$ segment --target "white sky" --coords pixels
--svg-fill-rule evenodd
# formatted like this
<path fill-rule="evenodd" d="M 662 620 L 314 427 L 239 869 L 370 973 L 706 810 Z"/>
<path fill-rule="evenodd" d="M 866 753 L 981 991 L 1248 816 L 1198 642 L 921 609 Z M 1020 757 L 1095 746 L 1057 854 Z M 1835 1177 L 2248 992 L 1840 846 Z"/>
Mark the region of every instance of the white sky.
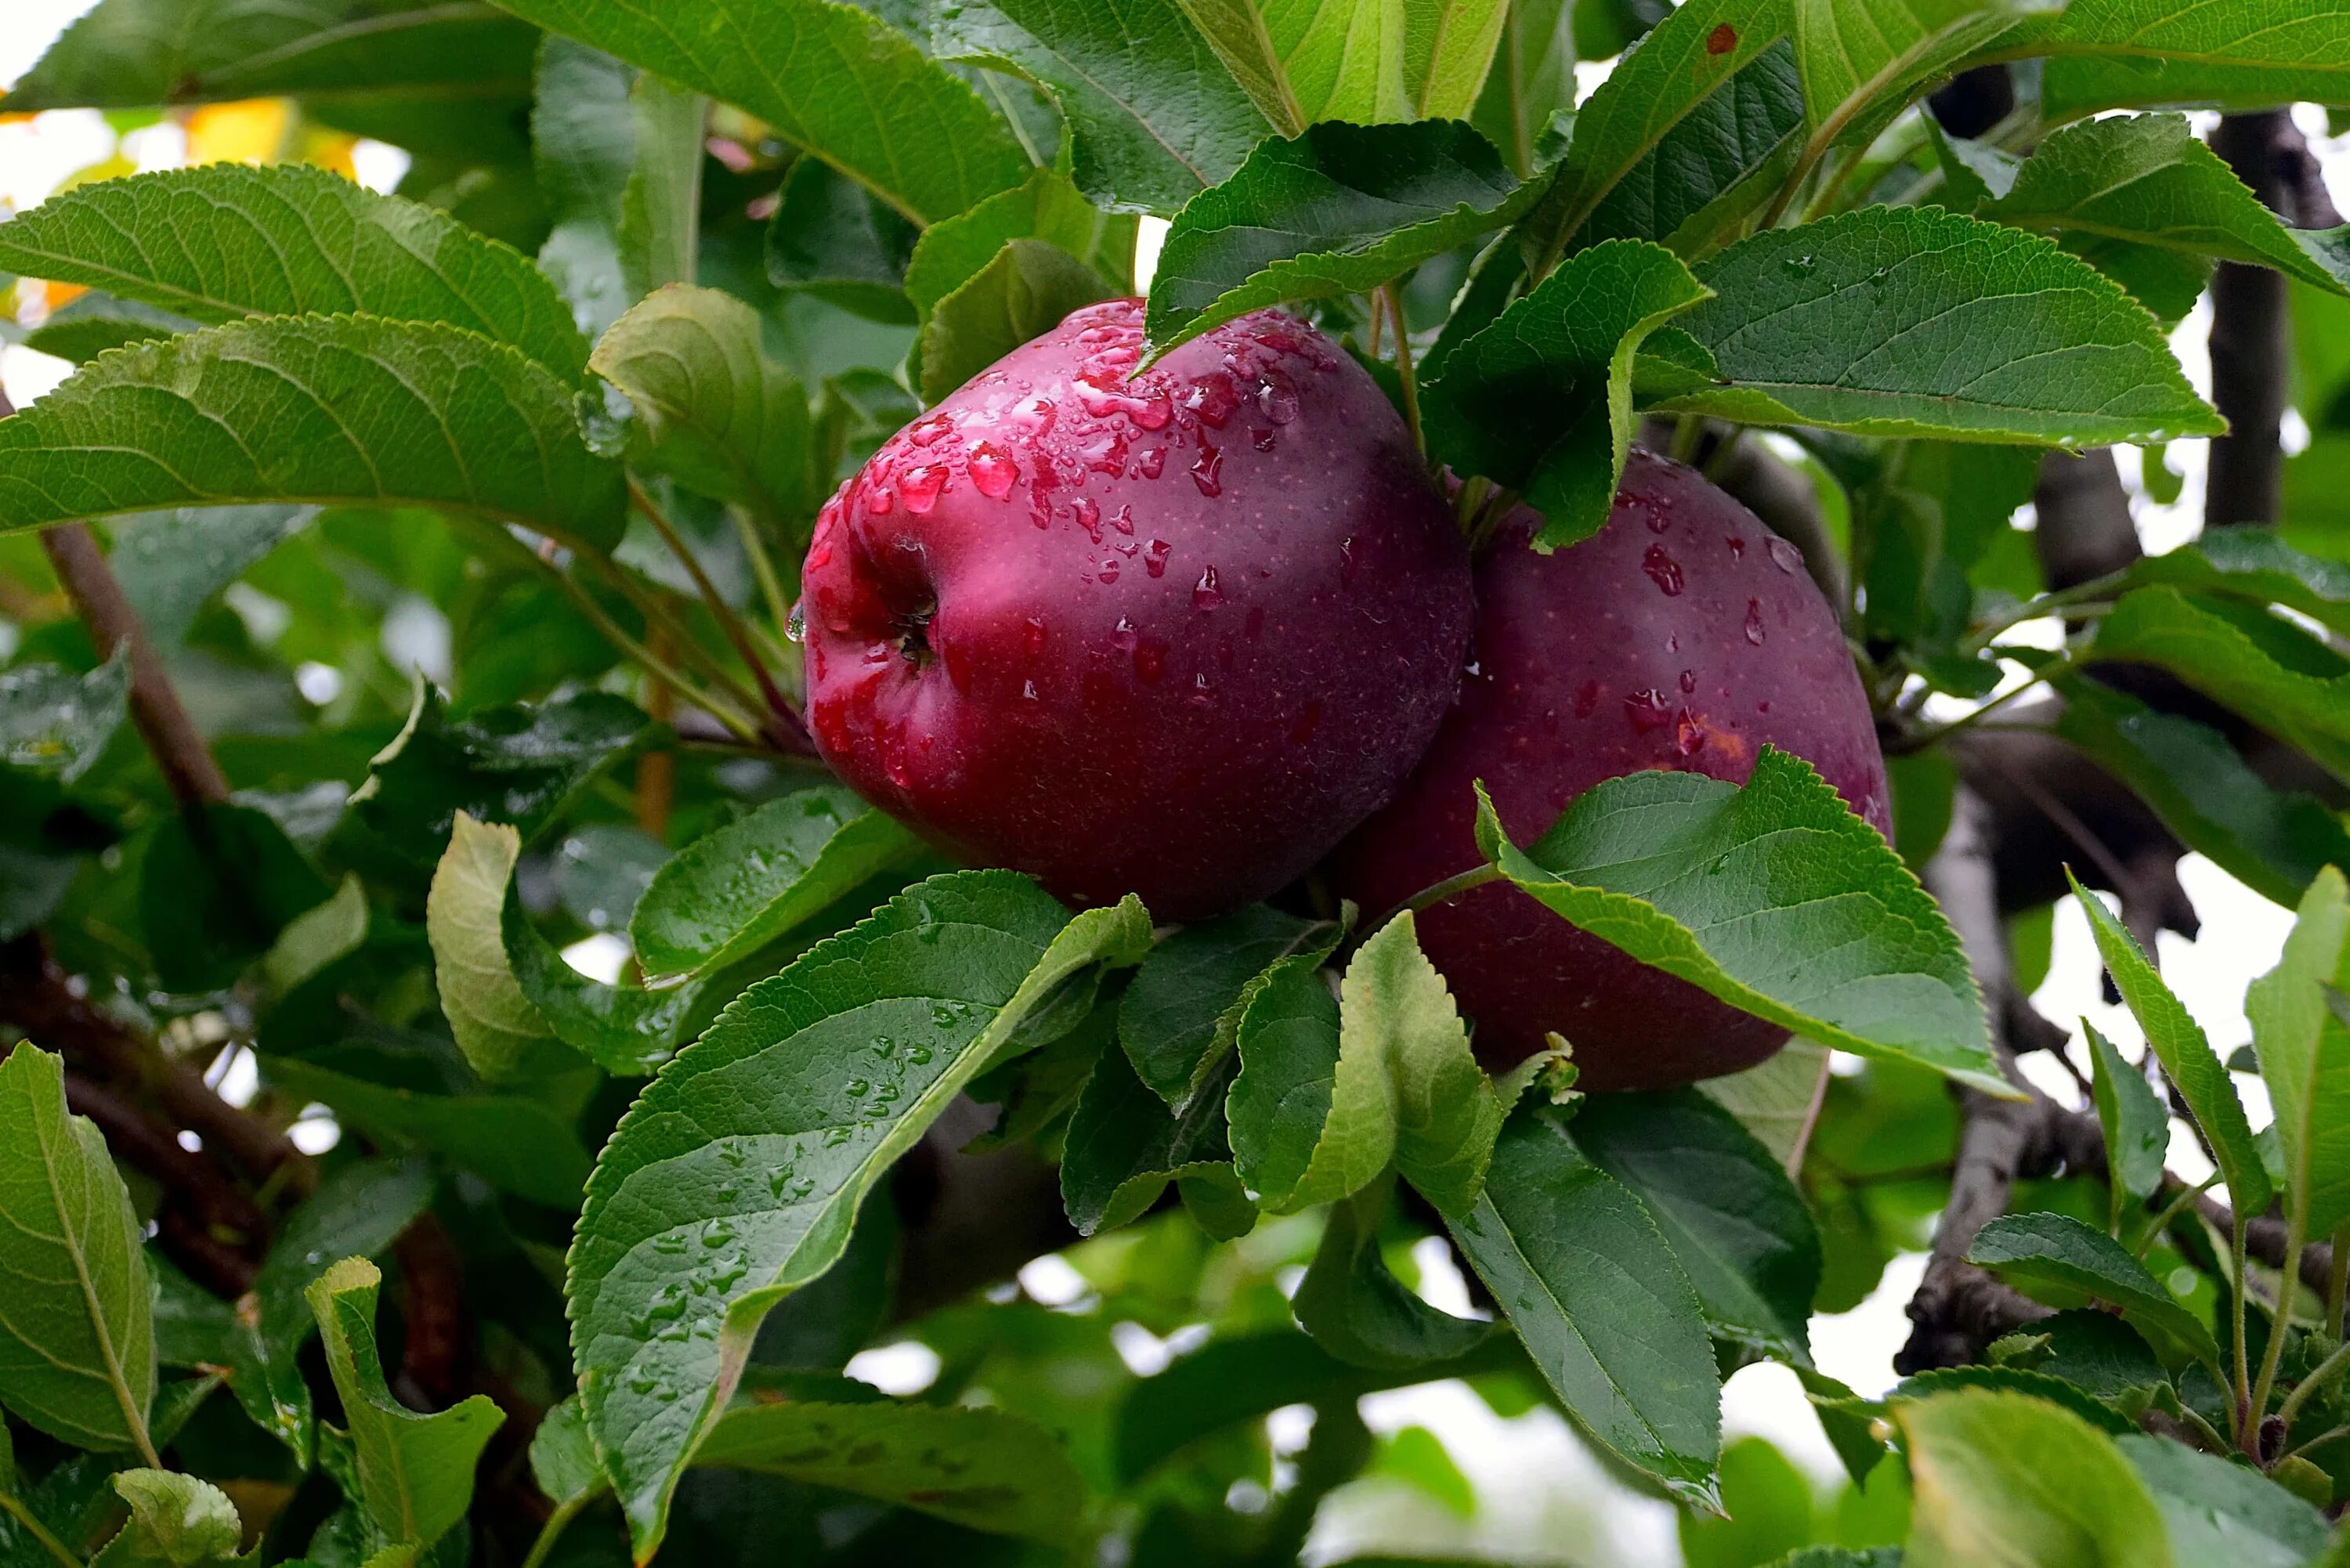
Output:
<path fill-rule="evenodd" d="M 1667 1568 L 1680 1562 L 1670 1505 L 1629 1494 L 1605 1475 L 1557 1417 L 1545 1410 L 1503 1422 L 1460 1384 L 1377 1395 L 1364 1403 L 1367 1420 L 1382 1432 L 1419 1424 L 1440 1435 L 1479 1491 L 1480 1512 L 1465 1525 L 1418 1491 L 1377 1481 L 1350 1488 L 1318 1520 L 1308 1559 L 1329 1563 L 1365 1550 L 1487 1552 L 1528 1564 L 1600 1561 L 1629 1568 Z M 2166 974 L 2223 1053 L 2247 1037 L 2241 1000 L 2247 981 L 2272 965 L 2290 917 L 2198 857 L 2182 864 L 2182 877 L 2202 916 L 2204 937 L 2193 944 L 2166 935 L 2160 951 Z M 1814 1320 L 1814 1352 L 1821 1367 L 1866 1395 L 1894 1382 L 1890 1361 L 1908 1331 L 1901 1309 L 1915 1286 L 1922 1261 L 1913 1254 L 1896 1261 L 1877 1293 L 1852 1313 Z M 0 127 L 0 200 L 17 211 L 36 202 L 68 175 L 109 153 L 113 138 L 97 114 L 68 110 Z M 1724 1399 L 1727 1433 L 1767 1435 L 1829 1490 L 1842 1473 L 1791 1373 L 1769 1366 L 1748 1368 L 1731 1380 Z M 2143 1040 L 2127 1013 L 2101 1001 L 2095 955 L 2084 918 L 2069 898 L 2059 908 L 2053 969 L 2034 1000 L 2050 1017 L 2069 1023 L 2085 1014 L 2126 1049 Z M 0 81 L 14 80 L 92 0 L 7 0 L 0 29 Z M 2199 514 L 2206 442 L 2175 443 L 2170 462 L 2188 474 L 2180 503 L 2163 509 L 2140 502 L 2140 534 L 2158 551 L 2190 537 Z M 17 348 L 0 357 L 0 381 L 21 405 L 47 390 L 67 369 L 61 363 Z M 2208 309 L 2199 306 L 2173 340 L 2192 379 L 2208 393 Z M 142 134 L 128 151 L 142 165 L 166 166 L 177 159 L 176 131 L 166 126 Z M 2316 141 L 2339 198 L 2350 197 L 2350 142 Z M 2079 1098 L 2071 1080 L 2053 1064 L 2037 1058 L 2033 1079 L 2071 1104 Z M 2174 1136 L 2174 1168 L 2198 1178 L 2210 1168 L 2182 1128 Z M 397 180 L 397 154 L 360 167 L 371 186 Z M 2256 1125 L 2269 1118 L 2259 1085 L 2239 1078 Z M 1164 225 L 1146 221 L 1142 270 L 1154 263 Z M 2137 465 L 2125 457 L 2121 472 L 2136 492 Z M 2322 115 L 2306 125 L 2322 138 Z"/>

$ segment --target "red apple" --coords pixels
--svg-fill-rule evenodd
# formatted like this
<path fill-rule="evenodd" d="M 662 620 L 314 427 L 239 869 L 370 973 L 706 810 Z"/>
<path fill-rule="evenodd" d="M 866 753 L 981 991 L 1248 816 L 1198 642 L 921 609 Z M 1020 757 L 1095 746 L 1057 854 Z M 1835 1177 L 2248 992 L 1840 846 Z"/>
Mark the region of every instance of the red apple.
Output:
<path fill-rule="evenodd" d="M 1764 742 L 1805 758 L 1876 827 L 1890 832 L 1885 770 L 1868 704 L 1835 619 L 1793 545 L 1694 471 L 1634 448 L 1607 524 L 1593 537 L 1545 557 L 1527 545 L 1537 518 L 1521 511 L 1478 569 L 1479 610 L 1469 680 L 1432 749 L 1398 800 L 1364 826 L 1333 860 L 1332 885 L 1372 916 L 1477 863 L 1472 782 L 1482 779 L 1512 838 L 1527 845 L 1547 831 L 1571 799 L 1604 780 L 1643 769 L 1686 770 L 1742 783 Z M 1786 1033 L 1582 933 L 1514 888 L 1487 884 L 1419 914 L 1419 940 L 1476 1025 L 1479 1054 L 1496 1066 L 1523 1058 L 1555 1030 L 1571 1042 L 1583 1088 L 1607 1090 L 1676 1085 L 1750 1067 L 1777 1051 Z"/>
<path fill-rule="evenodd" d="M 1404 424 L 1367 373 L 1311 327 L 1281 312 L 1257 312 L 1204 335 L 1136 374 L 1143 347 L 1141 301 L 1121 299 L 1087 307 L 983 372 L 886 443 L 822 512 L 802 578 L 809 722 L 822 756 L 853 788 L 962 859 L 1028 871 L 1067 902 L 1094 905 L 1136 892 L 1159 919 L 1197 919 L 1266 896 L 1299 876 L 1396 791 L 1433 737 L 1458 688 L 1473 609 L 1466 548 Z"/>

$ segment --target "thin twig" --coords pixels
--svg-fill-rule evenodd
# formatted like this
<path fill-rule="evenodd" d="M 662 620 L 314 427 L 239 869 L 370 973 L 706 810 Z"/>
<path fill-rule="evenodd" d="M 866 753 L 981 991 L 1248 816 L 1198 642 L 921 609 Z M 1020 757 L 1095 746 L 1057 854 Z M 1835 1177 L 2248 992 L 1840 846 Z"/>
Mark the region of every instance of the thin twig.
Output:
<path fill-rule="evenodd" d="M 686 570 L 722 631 L 752 674 L 768 710 L 768 729 L 786 750 L 807 751 L 806 732 L 795 706 L 780 691 L 740 618 L 720 593 L 696 556 L 661 509 L 632 477 L 629 482 L 630 498 Z"/>
<path fill-rule="evenodd" d="M 1396 365 L 1399 374 L 1403 412 L 1416 448 L 1425 456 L 1426 445 L 1422 433 L 1419 392 L 1403 301 L 1399 285 L 1389 282 L 1382 286 L 1380 293 L 1393 324 L 1396 340 Z"/>

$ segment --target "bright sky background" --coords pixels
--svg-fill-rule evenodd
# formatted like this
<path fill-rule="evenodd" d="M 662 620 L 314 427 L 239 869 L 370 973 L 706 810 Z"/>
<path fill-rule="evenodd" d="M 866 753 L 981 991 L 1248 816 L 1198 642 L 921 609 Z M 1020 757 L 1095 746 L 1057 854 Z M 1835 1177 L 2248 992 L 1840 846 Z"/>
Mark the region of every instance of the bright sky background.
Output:
<path fill-rule="evenodd" d="M 1365 1418 L 1382 1432 L 1419 1424 L 1440 1435 L 1477 1489 L 1482 1506 L 1464 1536 L 1462 1523 L 1416 1490 L 1374 1481 L 1347 1489 L 1319 1518 L 1308 1558 L 1327 1563 L 1363 1551 L 1491 1553 L 1524 1564 L 1581 1562 L 1632 1568 L 1667 1568 L 1680 1562 L 1670 1505 L 1632 1495 L 1606 1476 L 1558 1417 L 1545 1411 L 1502 1421 L 1463 1385 L 1447 1384 L 1375 1396 L 1364 1402 Z M 2241 1002 L 2246 981 L 2273 964 L 2290 917 L 2197 856 L 2180 869 L 2203 920 L 2203 939 L 2193 944 L 2165 935 L 2160 952 L 2166 974 L 2223 1054 L 2249 1037 Z M 1902 1308 L 1919 1278 L 1921 1257 L 1897 1259 L 1876 1294 L 1851 1313 L 1814 1320 L 1814 1351 L 1821 1368 L 1868 1396 L 1892 1385 L 1891 1359 L 1908 1332 Z M 68 176 L 114 151 L 113 134 L 95 112 L 65 110 L 0 126 L 0 202 L 16 211 L 36 203 Z M 1790 1371 L 1765 1365 L 1738 1373 L 1726 1390 L 1726 1432 L 1769 1436 L 1829 1491 L 1842 1473 Z M 2125 1010 L 2103 1002 L 2086 921 L 2069 898 L 2058 909 L 2052 971 L 2034 999 L 2046 1015 L 2068 1023 L 2085 1015 L 2126 1049 L 2143 1041 Z M 6 0 L 0 26 L 0 81 L 13 81 L 92 0 Z M 2206 442 L 2174 443 L 2169 461 L 2188 475 L 2184 494 L 2169 508 L 2140 503 L 2140 530 L 2150 549 L 2165 549 L 2192 535 L 2199 515 Z M 14 347 L 0 355 L 0 381 L 21 406 L 53 386 L 68 367 Z M 185 138 L 169 123 L 132 134 L 121 151 L 140 168 L 173 166 L 185 157 Z M 2208 394 L 2208 307 L 2199 306 L 2173 339 L 2192 379 Z M 2350 141 L 2323 140 L 2324 118 L 2305 119 L 2340 201 L 2350 197 Z M 354 161 L 363 183 L 389 189 L 405 165 L 397 151 L 364 143 Z M 859 1361 L 877 1382 L 928 1382 L 918 1355 L 876 1352 Z M 2069 1105 L 2080 1099 L 2072 1079 L 2045 1058 L 2031 1058 L 2033 1078 Z M 1054 1295 L 1068 1266 L 1045 1259 L 1023 1274 L 1023 1283 L 1042 1299 Z M 2174 1128 L 2173 1168 L 2195 1179 L 2210 1168 L 2184 1129 Z M 1440 1304 L 1465 1311 L 1466 1293 L 1443 1266 L 1430 1293 Z M 2238 1077 L 2256 1125 L 2269 1119 L 2265 1098 L 2257 1082 Z M 1137 1366 L 1167 1354 L 1165 1345 L 1135 1344 Z M 1164 229 L 1153 224 L 1144 244 L 1147 269 Z M 2138 465 L 2125 453 L 2121 471 L 2135 491 Z M 2288 419 L 2289 442 L 2306 439 L 2296 420 Z M 1573 1556 L 1560 1556 L 1562 1542 L 1588 1542 Z M 1605 73 L 1586 66 L 1586 91 Z"/>

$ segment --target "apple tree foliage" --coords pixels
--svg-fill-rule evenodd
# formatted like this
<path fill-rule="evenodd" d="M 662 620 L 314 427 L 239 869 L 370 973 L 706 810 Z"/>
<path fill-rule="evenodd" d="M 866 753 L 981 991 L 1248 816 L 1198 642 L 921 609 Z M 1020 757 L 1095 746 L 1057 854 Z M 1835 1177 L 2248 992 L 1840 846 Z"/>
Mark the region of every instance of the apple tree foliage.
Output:
<path fill-rule="evenodd" d="M 1373 1434 L 1357 1407 L 1372 1391 L 1461 1377 L 1503 1414 L 1555 1407 L 1620 1477 L 1680 1505 L 1692 1563 L 2294 1564 L 2345 1561 L 2328 1521 L 2350 1492 L 2343 1264 L 2350 1256 L 2350 231 L 2289 227 L 2180 112 L 2350 103 L 2350 11 L 2331 0 L 1242 0 L 99 1 L 0 102 L 8 112 L 94 106 L 133 126 L 189 105 L 284 99 L 288 160 L 90 179 L 0 224 L 0 271 L 52 286 L 16 337 L 78 367 L 0 432 L 0 1543 L 8 1564 L 619 1563 L 1292 1563 L 1331 1490 L 1375 1476 L 1463 1507 L 1469 1483 L 1424 1430 Z M 1596 529 L 1639 422 L 1690 454 L 1767 446 L 1809 475 L 1851 639 L 1896 762 L 1898 843 L 1885 844 L 1797 761 L 1766 752 L 1745 786 L 1655 774 L 1599 785 L 1534 844 L 1480 825 L 1491 867 L 1563 919 L 1799 1036 L 1767 1065 L 1689 1091 L 1581 1097 L 1568 1056 L 1489 1076 L 1408 912 L 1258 908 L 1172 929 L 1133 899 L 1074 914 L 1015 873 L 952 867 L 814 763 L 795 711 L 795 576 L 817 506 L 885 435 L 1076 306 L 1134 289 L 1139 219 L 1170 220 L 1146 292 L 1156 351 L 1269 304 L 1304 312 L 1369 365 L 1461 491 L 1464 525 L 1523 498 L 1555 548 Z M 2143 1061 L 2092 1031 L 2074 1147 L 1974 1215 L 1961 1277 L 2009 1318 L 1973 1357 L 1863 1398 L 1814 1366 L 1813 1314 L 1850 1308 L 1928 1231 L 1975 1138 L 2027 1099 L 1981 976 L 2045 969 L 2046 909 L 1988 932 L 1947 919 L 1918 878 L 1969 823 L 1952 738 L 2030 716 L 2173 837 L 2296 914 L 2282 956 L 2247 998 L 2251 1045 L 2209 1037 L 2099 893 L 2079 889 L 2112 985 L 2145 1030 Z M 2084 583 L 2044 583 L 2017 517 L 2046 452 L 2163 445 L 2224 429 L 2168 345 L 2220 263 L 2287 279 L 2305 445 L 2288 463 L 2283 528 L 2225 530 Z M 1765 1358 L 1795 1369 L 1853 1482 L 1832 1519 L 1768 1446 L 1722 1442 L 1722 1379 Z M 406 151 L 400 191 L 379 195 L 295 155 L 348 133 Z M 2005 66 L 2015 108 L 1962 136 L 1924 99 L 1977 67 Z M 93 524 L 109 545 L 110 606 L 41 551 L 39 532 Z M 892 1343 L 925 1346 L 932 1380 L 895 1397 L 843 1368 Z M 163 764 L 174 712 L 228 786 L 192 790 Z M 2186 1137 L 2206 1147 L 2225 1197 L 2168 1168 Z M 278 1141 L 297 1116 L 342 1135 L 315 1161 Z M 2115 887 L 2089 831 L 2052 855 Z M 1274 1452 L 1265 1417 L 1310 1410 L 1310 1438 Z M 2238 1085 L 2257 1073 L 2275 1121 L 2253 1132 Z M 1417 1287 L 1457 1265 L 1469 1316 Z M 1577 57 L 1615 61 L 1577 103 Z"/>

